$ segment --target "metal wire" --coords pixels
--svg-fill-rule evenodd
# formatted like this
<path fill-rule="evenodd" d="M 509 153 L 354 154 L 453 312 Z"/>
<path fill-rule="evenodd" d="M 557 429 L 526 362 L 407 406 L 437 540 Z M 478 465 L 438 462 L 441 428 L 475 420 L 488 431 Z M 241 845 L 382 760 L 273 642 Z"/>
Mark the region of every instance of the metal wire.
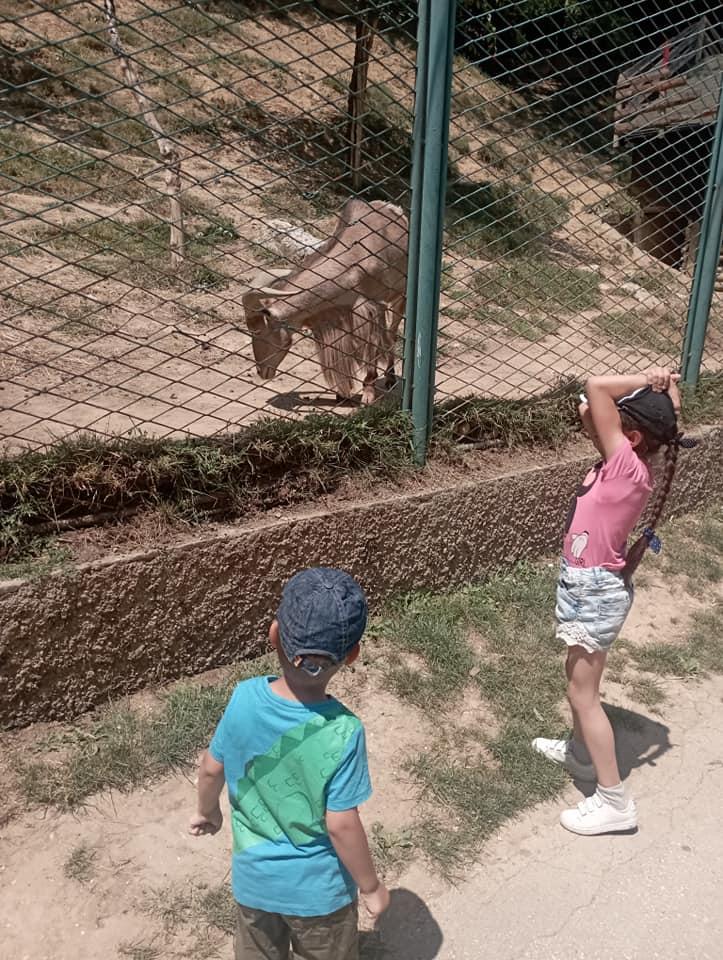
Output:
<path fill-rule="evenodd" d="M 720 17 L 720 6 L 710 10 L 708 20 L 685 21 L 678 3 L 668 9 L 655 12 L 672 27 L 667 37 L 652 38 L 644 59 L 637 39 L 618 46 L 611 78 L 611 48 L 599 44 L 571 83 L 568 64 L 550 71 L 548 55 L 539 55 L 539 38 L 513 46 L 514 24 L 497 31 L 497 40 L 515 66 L 490 76 L 492 57 L 473 58 L 480 40 L 463 42 L 454 82 L 448 229 L 441 310 L 437 391 L 444 398 L 468 393 L 508 397 L 530 396 L 555 386 L 560 379 L 662 363 L 678 367 L 694 259 L 695 227 L 699 221 L 712 141 L 712 123 L 687 127 L 676 145 L 657 127 L 644 138 L 615 140 L 615 81 L 618 76 L 636 76 L 659 67 L 663 49 L 683 33 L 686 42 L 677 44 L 671 76 L 687 76 L 686 53 L 697 53 L 699 65 L 710 58 L 711 87 L 718 85 L 720 46 L 709 20 Z M 569 26 L 550 30 L 554 10 L 537 18 L 545 26 L 544 39 L 562 61 L 576 53 Z M 713 306 L 704 366 L 718 371 L 723 359 L 719 315 L 722 303 Z M 589 1 L 576 4 L 576 33 L 595 32 L 611 11 Z M 461 13 L 459 32 L 484 34 L 485 17 Z M 670 201 L 665 207 L 662 200 L 686 187 L 699 204 Z M 638 3 L 614 8 L 618 15 L 629 12 L 633 23 L 644 23 Z M 655 193 L 660 209 L 651 208 L 650 195 Z M 523 25 L 530 36 L 532 20 Z"/>
<path fill-rule="evenodd" d="M 353 392 L 341 401 L 317 362 L 315 335 L 300 323 L 275 379 L 260 380 L 242 300 L 259 272 L 295 268 L 306 260 L 321 282 L 327 268 L 311 254 L 332 237 L 338 215 L 352 195 L 409 209 L 415 70 L 415 5 L 394 0 L 327 5 L 296 2 L 239 4 L 115 0 L 119 41 L 139 75 L 143 94 L 179 160 L 176 173 L 137 102 L 120 59 L 110 43 L 105 2 L 38 3 L 23 0 L 0 23 L 6 89 L 0 104 L 0 451 L 7 454 L 89 431 L 103 436 L 144 432 L 167 437 L 224 433 L 266 416 L 298 417 L 314 411 L 350 412 L 363 395 L 364 364 L 359 363 Z M 570 73 L 577 42 L 551 11 L 529 19 L 523 32 L 546 40 L 518 41 L 518 3 L 495 8 L 493 22 L 460 4 L 452 109 L 447 219 L 436 377 L 437 397 L 534 395 L 569 375 L 679 361 L 693 259 L 674 231 L 694 242 L 697 208 L 651 212 L 645 170 L 660 167 L 671 189 L 706 179 L 706 125 L 674 146 L 669 135 L 615 141 L 615 80 L 657 69 L 665 21 L 678 58 L 715 56 L 721 5 L 709 9 L 707 28 L 676 3 L 656 10 L 657 35 L 641 48 L 646 20 L 636 2 L 614 7 L 632 29 L 615 50 L 601 37 L 610 11 L 595 0 L 577 0 L 575 26 L 589 53 L 581 76 Z M 358 20 L 374 25 L 363 117 L 362 163 L 355 175 L 350 169 L 349 92 Z M 723 354 L 723 298 L 718 293 L 713 306 L 703 368 L 718 372 Z M 182 263 L 174 265 L 170 239 L 174 195 L 184 218 Z M 379 350 L 378 399 L 390 389 Z M 363 343 L 338 348 L 358 361 Z M 350 269 L 342 284 L 352 291 L 360 273 Z M 494 58 L 505 48 L 504 71 Z"/>

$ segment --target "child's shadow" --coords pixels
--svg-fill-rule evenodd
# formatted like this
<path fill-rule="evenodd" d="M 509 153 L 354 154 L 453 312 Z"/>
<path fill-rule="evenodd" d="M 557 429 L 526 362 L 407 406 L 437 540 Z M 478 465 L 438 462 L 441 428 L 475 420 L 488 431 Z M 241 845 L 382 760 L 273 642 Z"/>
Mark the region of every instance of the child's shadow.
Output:
<path fill-rule="evenodd" d="M 603 706 L 612 724 L 615 734 L 617 760 L 622 780 L 626 780 L 632 770 L 645 766 L 655 766 L 658 758 L 671 749 L 672 745 L 669 738 L 670 730 L 664 724 L 649 717 L 621 707 L 604 703 Z M 595 784 L 576 784 L 587 794 L 594 792 Z"/>
<path fill-rule="evenodd" d="M 417 895 L 406 889 L 400 888 L 391 891 L 391 902 L 389 908 L 379 921 L 375 930 L 361 933 L 360 960 L 433 960 L 438 956 L 443 940 L 442 932 L 426 905 Z"/>

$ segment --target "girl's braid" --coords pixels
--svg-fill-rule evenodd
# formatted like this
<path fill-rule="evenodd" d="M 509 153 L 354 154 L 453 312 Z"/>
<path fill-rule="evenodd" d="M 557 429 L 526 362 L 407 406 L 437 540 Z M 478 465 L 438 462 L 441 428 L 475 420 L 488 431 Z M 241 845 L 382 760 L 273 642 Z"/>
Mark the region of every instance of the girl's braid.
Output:
<path fill-rule="evenodd" d="M 682 434 L 678 434 L 666 448 L 663 474 L 645 526 L 646 532 L 639 537 L 628 551 L 626 563 L 623 573 L 626 579 L 630 578 L 637 568 L 643 557 L 649 542 L 649 537 L 647 531 L 654 531 L 663 512 L 674 478 L 680 446 L 688 446 L 690 442 L 682 442 Z"/>

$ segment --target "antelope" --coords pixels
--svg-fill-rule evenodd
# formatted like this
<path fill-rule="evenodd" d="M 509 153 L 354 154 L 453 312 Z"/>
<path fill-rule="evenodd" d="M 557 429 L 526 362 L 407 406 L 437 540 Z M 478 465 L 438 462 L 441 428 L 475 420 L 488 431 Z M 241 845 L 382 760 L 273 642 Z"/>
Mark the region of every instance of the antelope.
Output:
<path fill-rule="evenodd" d="M 353 396 L 356 374 L 361 366 L 365 370 L 361 403 L 370 405 L 375 399 L 374 385 L 380 358 L 385 361 L 385 386 L 389 388 L 395 384 L 394 345 L 404 311 L 408 226 L 402 209 L 385 202 L 351 199 L 343 208 L 332 235 L 318 250 L 308 255 L 299 266 L 289 271 L 273 271 L 277 278 L 269 285 L 253 286 L 242 298 L 246 323 L 252 337 L 252 346 L 258 374 L 264 379 L 273 379 L 291 346 L 294 332 L 306 328 L 312 332 L 323 377 L 339 399 L 349 399 Z"/>

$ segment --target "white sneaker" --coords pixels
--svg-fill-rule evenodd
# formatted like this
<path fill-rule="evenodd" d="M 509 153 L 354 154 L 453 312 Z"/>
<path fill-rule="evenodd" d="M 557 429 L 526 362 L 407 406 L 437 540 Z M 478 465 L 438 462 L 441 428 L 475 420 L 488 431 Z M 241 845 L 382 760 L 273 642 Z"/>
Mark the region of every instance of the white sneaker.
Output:
<path fill-rule="evenodd" d="M 571 748 L 571 740 L 558 740 L 542 738 L 537 738 L 532 741 L 533 749 L 555 763 L 562 765 L 575 780 L 594 782 L 597 778 L 593 764 L 585 764 L 579 761 L 574 755 Z"/>
<path fill-rule="evenodd" d="M 565 810 L 560 814 L 560 823 L 566 829 L 574 833 L 587 836 L 629 831 L 634 830 L 637 826 L 637 813 L 634 801 L 630 798 L 624 810 L 617 810 L 596 793 L 577 804 L 576 808 Z"/>

